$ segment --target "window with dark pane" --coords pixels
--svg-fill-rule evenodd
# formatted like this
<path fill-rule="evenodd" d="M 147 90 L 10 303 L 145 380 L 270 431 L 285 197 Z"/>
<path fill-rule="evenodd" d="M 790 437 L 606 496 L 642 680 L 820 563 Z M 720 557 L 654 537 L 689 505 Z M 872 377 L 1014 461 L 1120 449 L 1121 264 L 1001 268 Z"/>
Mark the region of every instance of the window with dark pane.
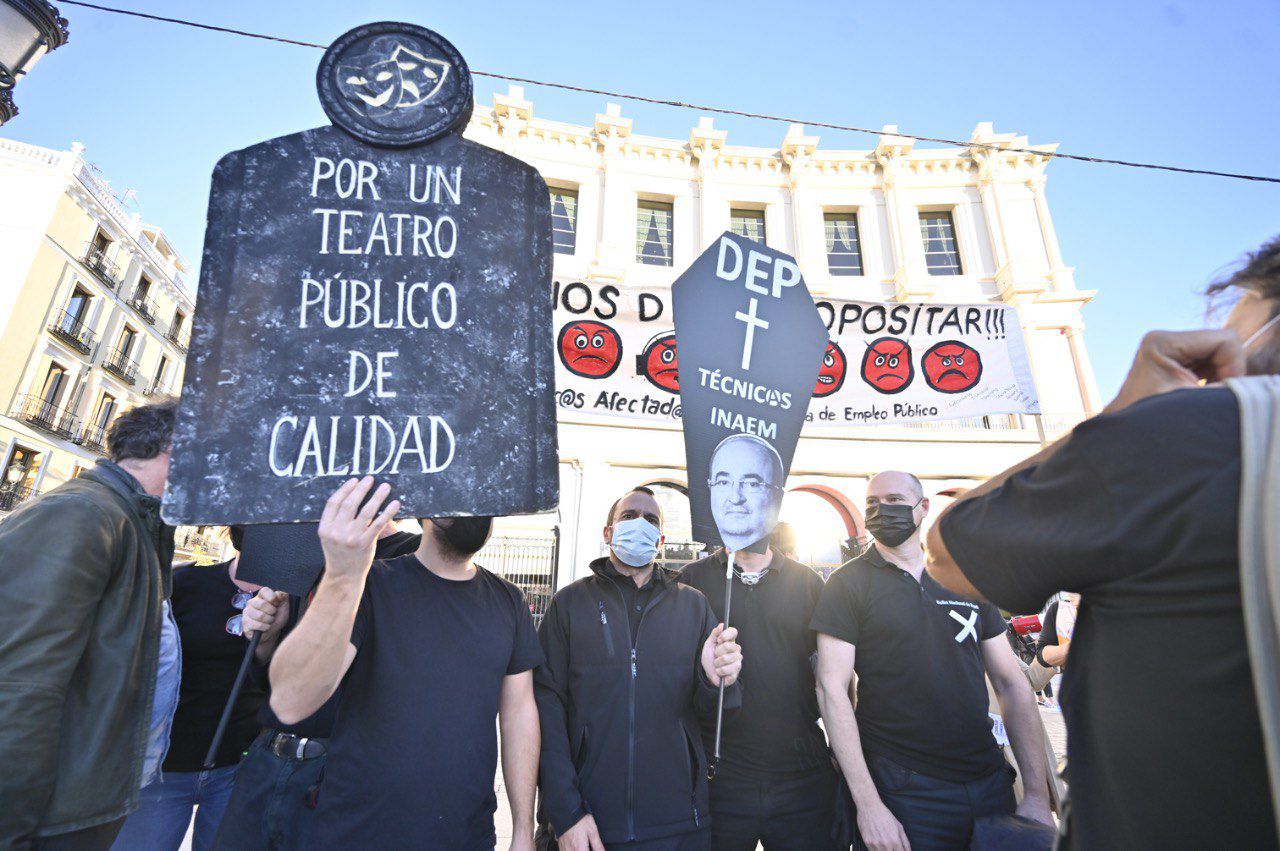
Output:
<path fill-rule="evenodd" d="M 737 209 L 730 209 L 730 230 L 735 234 L 758 242 L 762 244 L 766 244 L 765 214 L 763 210 Z"/>
<path fill-rule="evenodd" d="M 578 192 L 574 190 L 556 188 L 552 187 L 550 191 L 550 198 L 553 232 L 553 252 L 564 254 L 573 254 L 576 246 L 576 229 L 578 198 Z"/>
<path fill-rule="evenodd" d="M 954 224 L 952 214 L 946 210 L 939 212 L 920 212 L 919 217 L 926 265 L 929 275 L 959 275 L 963 274 L 955 236 Z"/>
<path fill-rule="evenodd" d="M 641 200 L 637 203 L 637 263 L 649 265 L 673 266 L 673 203 Z"/>
<path fill-rule="evenodd" d="M 863 266 L 856 212 L 824 213 L 824 222 L 827 258 L 829 274 L 839 276 L 859 276 L 863 274 Z"/>

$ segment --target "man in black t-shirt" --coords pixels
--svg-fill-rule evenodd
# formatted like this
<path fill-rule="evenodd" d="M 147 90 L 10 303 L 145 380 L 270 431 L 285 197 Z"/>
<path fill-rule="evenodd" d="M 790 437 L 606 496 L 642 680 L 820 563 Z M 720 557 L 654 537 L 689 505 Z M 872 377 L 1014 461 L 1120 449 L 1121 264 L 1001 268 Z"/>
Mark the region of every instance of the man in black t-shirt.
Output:
<path fill-rule="evenodd" d="M 721 760 L 710 786 L 713 848 L 717 851 L 753 851 L 760 842 L 766 851 L 819 851 L 832 847 L 836 778 L 824 734 L 820 728 L 813 663 L 817 640 L 809 625 L 824 584 L 813 570 L 774 550 L 772 544 L 764 553 L 736 552 L 731 615 L 743 649 L 743 704 L 723 725 Z M 686 566 L 680 576 L 681 581 L 703 592 L 717 618 L 724 619 L 726 554 L 722 551 Z M 714 741 L 715 719 L 710 715 L 702 723 L 704 745 L 709 751 Z"/>
<path fill-rule="evenodd" d="M 1280 332 L 1274 324 L 1280 316 L 1280 238 L 1255 253 L 1241 272 L 1210 289 L 1243 293 L 1222 330 L 1147 334 L 1118 396 L 1102 414 L 1077 426 L 1070 435 L 964 495 L 942 515 L 929 537 L 929 571 L 945 584 L 1019 611 L 1034 610 L 1059 587 L 1083 593 L 1061 698 L 1070 746 L 1070 803 L 1065 848 L 1275 848 L 1278 838 L 1242 610 L 1238 524 L 1242 466 L 1239 406 L 1231 390 L 1219 386 L 1197 387 L 1197 381 L 1280 373 Z"/>
<path fill-rule="evenodd" d="M 361 509 L 374 481 L 348 481 L 328 500 L 320 525 L 326 567 L 308 611 L 277 651 L 271 666 L 271 707 L 283 723 L 294 723 L 312 714 L 343 685 L 308 845 L 319 848 L 369 848 L 492 849 L 496 841 L 494 781 L 498 755 L 495 719 L 501 730 L 504 781 L 512 811 L 514 849 L 531 849 L 539 741 L 537 710 L 533 695 L 532 670 L 543 658 L 521 590 L 471 561 L 488 538 L 492 518 L 465 517 L 423 521 L 424 533 L 417 552 L 387 561 L 373 562 L 376 534 L 400 506 L 383 483 Z"/>
<path fill-rule="evenodd" d="M 295 724 L 284 724 L 274 715 L 267 700 L 262 700 L 256 719 L 260 731 L 250 744 L 235 774 L 235 784 L 213 847 L 230 851 L 292 851 L 303 847 L 308 820 L 315 807 L 324 768 L 327 745 L 341 693 L 336 691 L 313 715 Z M 243 608 L 243 633 L 264 632 L 256 653 L 256 664 L 251 670 L 250 682 L 264 695 L 268 687 L 266 668 L 280 640 L 297 624 L 306 605 L 305 598 L 290 596 L 282 603 L 265 588 Z M 388 559 L 416 551 L 422 536 L 397 530 L 390 524 L 384 528 L 376 544 L 375 558 Z"/>
<path fill-rule="evenodd" d="M 1051 825 L 1042 728 L 1032 693 L 1005 638 L 1003 619 L 993 606 L 959 598 L 924 573 L 924 555 L 920 547 L 920 525 L 930 507 L 919 480 L 909 473 L 889 471 L 873 477 L 867 487 L 866 529 L 875 540 L 867 550 L 834 573 L 824 589 L 811 625 L 819 635 L 819 699 L 826 728 L 857 809 L 857 823 L 863 842 L 873 849 L 968 848 L 976 819 L 1014 813 L 1013 775 L 993 737 L 984 674 L 991 680 L 1018 764 L 1023 772 L 1024 798 L 1017 813 Z M 849 691 L 857 673 L 856 713 Z"/>

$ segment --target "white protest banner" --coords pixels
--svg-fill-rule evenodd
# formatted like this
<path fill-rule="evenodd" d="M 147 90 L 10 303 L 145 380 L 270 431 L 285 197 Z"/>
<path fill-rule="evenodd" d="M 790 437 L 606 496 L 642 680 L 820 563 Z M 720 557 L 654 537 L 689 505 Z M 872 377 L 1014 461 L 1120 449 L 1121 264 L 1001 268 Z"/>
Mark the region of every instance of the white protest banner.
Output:
<path fill-rule="evenodd" d="M 920 421 L 1008 413 L 1038 414 L 1040 410 L 1016 308 L 999 303 L 962 304 L 884 303 L 815 299 L 815 305 L 831 338 L 806 419 L 806 429 Z M 553 288 L 557 351 L 556 374 L 557 402 L 559 412 L 627 418 L 651 422 L 679 423 L 681 417 L 677 355 L 669 291 L 573 281 L 556 281 Z"/>
<path fill-rule="evenodd" d="M 820 427 L 931 420 L 1008 413 L 1039 414 L 1039 403 L 1016 310 L 1004 304 L 883 303 L 819 300 L 816 304 L 831 337 L 806 422 Z"/>

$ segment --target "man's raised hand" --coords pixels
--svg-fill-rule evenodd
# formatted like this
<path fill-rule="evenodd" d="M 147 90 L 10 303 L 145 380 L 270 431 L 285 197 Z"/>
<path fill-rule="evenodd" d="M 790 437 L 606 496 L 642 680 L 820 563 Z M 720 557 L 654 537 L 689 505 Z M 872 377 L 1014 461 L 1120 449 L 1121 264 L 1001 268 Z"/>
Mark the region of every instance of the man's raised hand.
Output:
<path fill-rule="evenodd" d="M 326 576 L 336 579 L 362 579 L 372 564 L 379 532 L 394 517 L 400 506 L 399 500 L 393 500 L 383 506 L 391 490 L 390 484 L 383 483 L 369 496 L 369 492 L 373 485 L 374 478 L 367 476 L 360 480 L 350 479 L 337 489 L 327 501 L 319 526 L 319 535 L 325 555 Z"/>

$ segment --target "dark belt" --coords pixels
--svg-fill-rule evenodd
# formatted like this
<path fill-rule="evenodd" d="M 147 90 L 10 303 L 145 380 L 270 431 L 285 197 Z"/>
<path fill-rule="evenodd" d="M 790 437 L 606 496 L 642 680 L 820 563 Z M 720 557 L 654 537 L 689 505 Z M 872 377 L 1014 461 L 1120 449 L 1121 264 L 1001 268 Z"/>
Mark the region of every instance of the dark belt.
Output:
<path fill-rule="evenodd" d="M 324 756 L 326 752 L 323 741 L 281 732 L 268 732 L 266 744 L 269 751 L 278 757 L 289 759 L 306 760 Z"/>

